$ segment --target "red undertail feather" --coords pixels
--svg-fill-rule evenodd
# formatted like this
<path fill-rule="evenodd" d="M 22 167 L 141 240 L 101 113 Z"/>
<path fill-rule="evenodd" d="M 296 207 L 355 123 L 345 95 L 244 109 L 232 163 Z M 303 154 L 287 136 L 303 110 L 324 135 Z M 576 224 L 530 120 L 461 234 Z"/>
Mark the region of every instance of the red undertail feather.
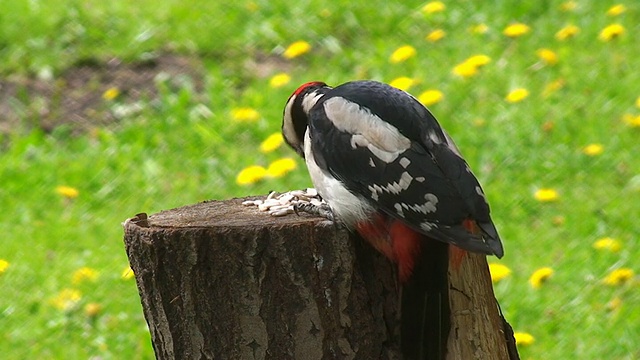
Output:
<path fill-rule="evenodd" d="M 420 255 L 421 249 L 421 243 L 427 238 L 398 220 L 391 218 L 377 212 L 370 221 L 361 222 L 356 225 L 357 232 L 377 250 L 383 254 L 389 259 L 397 264 L 399 276 L 399 280 L 404 283 L 410 278 L 413 272 L 416 262 Z M 468 252 L 454 245 L 450 245 L 449 257 L 450 269 L 458 271 Z M 472 234 L 479 234 L 483 233 L 476 221 L 468 218 L 462 221 L 463 227 Z"/>
<path fill-rule="evenodd" d="M 472 219 L 468 218 L 464 220 L 463 221 L 463 227 L 468 231 L 473 234 L 480 234 L 481 230 L 476 221 Z"/>
<path fill-rule="evenodd" d="M 451 269 L 455 270 L 459 269 L 465 257 L 466 257 L 467 251 L 460 248 L 454 245 L 450 245 L 450 261 Z M 463 227 L 472 234 L 481 234 L 482 231 L 475 220 L 468 218 L 462 221 Z"/>
<path fill-rule="evenodd" d="M 457 271 L 460 269 L 461 265 L 467 254 L 467 251 L 460 248 L 454 245 L 450 245 L 449 253 L 449 257 L 450 269 Z"/>
<path fill-rule="evenodd" d="M 388 223 L 387 218 L 377 212 L 370 221 L 364 221 L 356 224 L 356 229 L 361 236 L 367 241 L 377 250 L 391 260 L 395 262 L 395 257 L 388 234 Z"/>
<path fill-rule="evenodd" d="M 403 284 L 410 278 L 416 261 L 420 254 L 420 246 L 423 236 L 400 221 L 385 216 L 377 213 L 370 221 L 358 223 L 356 226 L 358 233 L 374 247 L 392 261 L 396 263 L 398 267 L 399 279 Z"/>
<path fill-rule="evenodd" d="M 397 220 L 392 222 L 389 233 L 392 240 L 392 244 L 398 266 L 399 276 L 400 283 L 404 283 L 409 279 L 413 272 L 416 261 L 420 255 L 420 247 L 423 235 L 410 228 L 403 223 Z"/>

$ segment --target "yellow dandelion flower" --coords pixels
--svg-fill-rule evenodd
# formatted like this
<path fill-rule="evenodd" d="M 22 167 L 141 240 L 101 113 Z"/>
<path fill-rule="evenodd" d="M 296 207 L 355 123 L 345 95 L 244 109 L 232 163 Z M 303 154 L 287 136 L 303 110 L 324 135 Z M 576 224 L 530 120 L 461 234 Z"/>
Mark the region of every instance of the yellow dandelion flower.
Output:
<path fill-rule="evenodd" d="M 625 28 L 620 24 L 616 23 L 608 26 L 603 29 L 600 33 L 598 37 L 601 41 L 609 41 L 619 37 L 624 34 L 625 30 Z"/>
<path fill-rule="evenodd" d="M 640 96 L 636 99 L 635 104 L 635 106 L 638 108 L 640 108 Z"/>
<path fill-rule="evenodd" d="M 77 198 L 79 195 L 79 191 L 76 189 L 72 187 L 66 186 L 57 186 L 55 190 L 58 194 L 66 198 L 73 199 L 73 198 Z"/>
<path fill-rule="evenodd" d="M 522 101 L 528 97 L 529 96 L 529 92 L 527 89 L 523 88 L 519 88 L 512 90 L 505 98 L 506 101 L 510 103 L 517 103 Z"/>
<path fill-rule="evenodd" d="M 543 189 L 539 189 L 534 193 L 534 197 L 537 201 L 542 202 L 550 202 L 557 201 L 559 197 L 559 195 L 557 191 L 553 189 L 547 188 L 541 188 Z"/>
<path fill-rule="evenodd" d="M 621 250 L 622 246 L 619 240 L 613 238 L 607 237 L 603 237 L 605 238 L 601 238 L 594 242 L 593 247 L 598 250 L 604 250 L 612 252 L 617 252 Z"/>
<path fill-rule="evenodd" d="M 444 94 L 440 91 L 439 90 L 431 89 L 432 90 L 427 90 L 422 93 L 418 96 L 418 100 L 423 104 L 427 106 L 433 105 L 439 102 L 444 98 Z"/>
<path fill-rule="evenodd" d="M 561 4 L 560 7 L 561 10 L 567 12 L 573 11 L 577 9 L 578 5 L 576 1 L 568 1 L 566 2 Z"/>
<path fill-rule="evenodd" d="M 473 76 L 478 73 L 479 68 L 491 62 L 491 58 L 486 55 L 480 54 L 469 57 L 463 62 L 455 66 L 452 71 L 454 74 L 464 78 Z"/>
<path fill-rule="evenodd" d="M 84 312 L 87 317 L 96 317 L 102 310 L 102 306 L 97 303 L 93 302 L 85 305 L 84 310 Z"/>
<path fill-rule="evenodd" d="M 429 2 L 422 7 L 422 11 L 426 14 L 431 14 L 436 13 L 443 12 L 446 8 L 445 4 L 439 1 L 431 1 L 433 2 Z"/>
<path fill-rule="evenodd" d="M 464 61 L 472 66 L 481 67 L 490 63 L 491 62 L 491 58 L 487 55 L 479 54 L 480 55 L 476 55 L 472 56 L 466 60 Z"/>
<path fill-rule="evenodd" d="M 519 37 L 526 34 L 530 32 L 530 28 L 528 25 L 521 23 L 515 23 L 508 26 L 503 30 L 503 34 L 509 37 L 514 38 Z"/>
<path fill-rule="evenodd" d="M 555 126 L 555 122 L 548 120 L 549 121 L 545 121 L 542 125 L 541 128 L 543 131 L 548 133 L 554 130 Z"/>
<path fill-rule="evenodd" d="M 291 158 L 282 158 L 271 163 L 268 167 L 266 171 L 267 175 L 271 177 L 282 177 L 287 173 L 293 170 L 298 166 L 295 160 Z"/>
<path fill-rule="evenodd" d="M 565 224 L 566 223 L 566 219 L 564 216 L 560 215 L 556 216 L 555 215 L 552 219 L 552 224 L 557 226 L 561 226 Z"/>
<path fill-rule="evenodd" d="M 252 12 L 256 12 L 259 8 L 258 4 L 257 4 L 253 1 L 249 1 L 245 6 L 248 11 Z"/>
<path fill-rule="evenodd" d="M 477 74 L 478 72 L 478 67 L 475 65 L 465 61 L 457 65 L 453 68 L 452 73 L 458 76 L 465 78 L 473 76 Z"/>
<path fill-rule="evenodd" d="M 559 30 L 555 35 L 556 39 L 563 41 L 567 39 L 571 38 L 578 34 L 580 32 L 580 28 L 574 25 L 567 25 Z"/>
<path fill-rule="evenodd" d="M 247 185 L 255 183 L 263 179 L 267 174 L 267 170 L 261 166 L 254 165 L 248 167 L 244 169 L 237 175 L 236 179 L 236 183 L 240 185 Z"/>
<path fill-rule="evenodd" d="M 119 96 L 120 95 L 120 91 L 119 89 L 115 87 L 112 87 L 108 89 L 102 94 L 102 98 L 105 100 L 109 101 L 113 100 Z"/>
<path fill-rule="evenodd" d="M 408 77 L 398 77 L 390 82 L 389 85 L 398 88 L 398 89 L 406 91 L 416 83 L 417 82 L 413 79 Z"/>
<path fill-rule="evenodd" d="M 604 150 L 604 148 L 602 144 L 596 143 L 595 143 L 585 146 L 582 150 L 583 153 L 589 156 L 596 156 L 601 154 Z"/>
<path fill-rule="evenodd" d="M 231 115 L 233 119 L 238 122 L 251 122 L 256 121 L 261 117 L 258 111 L 252 108 L 246 107 L 241 108 L 235 108 L 231 110 Z"/>
<path fill-rule="evenodd" d="M 64 311 L 69 310 L 76 306 L 79 301 L 81 300 L 82 296 L 81 291 L 74 289 L 67 288 L 69 289 L 63 289 L 60 293 L 50 300 L 50 304 L 54 307 L 60 310 Z"/>
<path fill-rule="evenodd" d="M 404 45 L 395 50 L 390 57 L 389 61 L 392 63 L 398 63 L 403 62 L 412 57 L 416 55 L 416 49 L 412 46 L 408 45 Z"/>
<path fill-rule="evenodd" d="M 618 4 L 611 7 L 607 10 L 607 15 L 610 16 L 617 16 L 623 14 L 628 9 L 622 4 Z"/>
<path fill-rule="evenodd" d="M 495 283 L 507 277 L 511 274 L 512 271 L 506 266 L 502 264 L 496 263 L 490 263 L 489 265 L 489 269 L 492 282 Z"/>
<path fill-rule="evenodd" d="M 291 81 L 291 76 L 285 73 L 279 73 L 271 77 L 271 78 L 269 82 L 270 87 L 275 88 L 279 88 L 287 84 Z"/>
<path fill-rule="evenodd" d="M 517 345 L 523 346 L 527 346 L 532 344 L 535 340 L 535 339 L 531 334 L 524 332 L 514 332 L 514 337 Z"/>
<path fill-rule="evenodd" d="M 121 273 L 121 279 L 126 280 L 128 280 L 134 278 L 134 274 L 135 275 L 131 267 L 129 266 L 127 266 Z"/>
<path fill-rule="evenodd" d="M 273 151 L 281 146 L 284 141 L 282 134 L 279 132 L 277 132 L 272 134 L 263 141 L 260 145 L 260 151 L 264 153 L 268 153 Z"/>
<path fill-rule="evenodd" d="M 427 41 L 435 43 L 445 37 L 446 33 L 444 30 L 440 29 L 436 29 L 436 30 L 431 31 L 425 38 Z"/>
<path fill-rule="evenodd" d="M 486 24 L 482 23 L 476 25 L 471 28 L 471 32 L 475 34 L 484 34 L 488 32 L 489 28 Z"/>
<path fill-rule="evenodd" d="M 486 120 L 481 118 L 477 118 L 473 120 L 473 125 L 477 127 L 481 127 L 485 125 L 486 124 Z"/>
<path fill-rule="evenodd" d="M 609 311 L 615 311 L 619 310 L 622 306 L 622 300 L 621 298 L 616 296 L 612 300 L 608 302 L 606 306 Z"/>
<path fill-rule="evenodd" d="M 75 285 L 79 284 L 85 281 L 85 280 L 94 281 L 98 278 L 98 272 L 94 269 L 87 267 L 82 267 L 74 272 L 72 276 L 72 283 Z"/>
<path fill-rule="evenodd" d="M 640 127 L 640 115 L 636 116 L 629 114 L 624 114 L 622 118 L 623 122 L 632 127 Z"/>
<path fill-rule="evenodd" d="M 0 274 L 4 273 L 8 268 L 9 268 L 10 264 L 9 262 L 3 259 L 0 259 Z"/>
<path fill-rule="evenodd" d="M 558 57 L 556 53 L 549 49 L 543 48 L 538 50 L 537 49 L 536 54 L 543 62 L 547 64 L 552 65 L 556 64 L 558 61 Z"/>
<path fill-rule="evenodd" d="M 633 278 L 634 274 L 633 270 L 629 268 L 621 268 L 612 271 L 605 277 L 604 282 L 605 284 L 613 286 L 620 285 L 628 281 Z"/>
<path fill-rule="evenodd" d="M 541 95 L 545 98 L 551 95 L 551 94 L 564 87 L 565 83 L 566 83 L 564 79 L 558 79 L 546 84 Z"/>
<path fill-rule="evenodd" d="M 536 289 L 540 288 L 545 281 L 553 275 L 554 271 L 549 267 L 544 267 L 534 271 L 534 272 L 529 279 L 529 282 L 531 286 L 535 289 Z"/>
<path fill-rule="evenodd" d="M 304 54 L 310 51 L 311 46 L 308 42 L 300 40 L 293 43 L 289 45 L 285 51 L 284 50 L 283 56 L 288 59 L 292 59 Z"/>

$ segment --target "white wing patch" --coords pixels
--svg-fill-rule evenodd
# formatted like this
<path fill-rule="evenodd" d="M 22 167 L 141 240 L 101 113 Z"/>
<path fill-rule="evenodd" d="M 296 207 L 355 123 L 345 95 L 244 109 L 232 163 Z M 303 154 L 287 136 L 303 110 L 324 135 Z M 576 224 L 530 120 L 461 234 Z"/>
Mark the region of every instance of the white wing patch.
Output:
<path fill-rule="evenodd" d="M 436 144 L 441 144 L 442 142 L 442 140 L 434 130 L 429 130 L 429 137 L 432 142 Z"/>
<path fill-rule="evenodd" d="M 438 198 L 432 193 L 427 193 L 424 197 L 426 201 L 421 204 L 411 204 L 411 205 L 404 203 L 398 203 L 394 205 L 394 206 L 399 213 L 398 206 L 405 210 L 410 210 L 415 212 L 419 212 L 423 214 L 434 212 L 438 209 L 436 206 L 438 202 Z"/>
<path fill-rule="evenodd" d="M 394 206 L 398 215 L 403 218 L 404 218 L 404 214 L 402 204 L 398 203 L 397 202 Z"/>
<path fill-rule="evenodd" d="M 408 189 L 409 185 L 410 185 L 413 178 L 408 172 L 403 172 L 399 180 L 389 184 L 380 186 L 376 184 L 367 186 L 371 193 L 371 197 L 374 201 L 378 200 L 380 194 L 384 192 L 388 193 L 397 194 L 404 190 Z"/>
<path fill-rule="evenodd" d="M 369 111 L 358 104 L 349 101 L 341 97 L 334 97 L 327 100 L 323 103 L 324 109 L 327 117 L 338 130 L 351 134 L 353 134 L 350 145 L 355 148 L 356 146 L 367 147 L 375 156 L 388 163 L 394 161 L 398 155 L 408 149 L 411 145 L 411 141 L 406 137 L 400 133 L 398 129 Z"/>
<path fill-rule="evenodd" d="M 406 169 L 410 164 L 411 162 L 408 158 L 404 157 L 402 157 L 399 161 L 399 163 L 402 167 Z"/>
<path fill-rule="evenodd" d="M 475 189 L 478 195 L 480 195 L 485 201 L 486 203 L 487 201 L 486 197 L 483 191 L 480 186 L 476 186 Z"/>
<path fill-rule="evenodd" d="M 388 152 L 380 148 L 369 142 L 367 138 L 359 133 L 352 135 L 350 143 L 352 148 L 355 149 L 358 147 L 365 147 L 378 158 L 386 163 L 390 163 L 396 160 L 399 155 L 406 150 L 402 150 L 393 152 Z"/>
<path fill-rule="evenodd" d="M 429 230 L 430 232 L 433 228 L 437 228 L 437 225 L 438 224 L 426 221 L 420 224 L 420 228 L 428 232 Z"/>

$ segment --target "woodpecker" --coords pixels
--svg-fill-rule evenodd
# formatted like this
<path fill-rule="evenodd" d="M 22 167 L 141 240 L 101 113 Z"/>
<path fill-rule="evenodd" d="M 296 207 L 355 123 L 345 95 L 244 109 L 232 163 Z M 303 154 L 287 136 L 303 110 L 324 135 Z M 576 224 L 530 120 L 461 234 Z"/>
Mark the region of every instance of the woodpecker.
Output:
<path fill-rule="evenodd" d="M 320 207 L 306 205 L 302 210 L 321 215 L 338 222 L 358 233 L 376 249 L 397 264 L 399 281 L 403 284 L 402 303 L 403 320 L 401 332 L 404 357 L 412 359 L 444 359 L 449 328 L 448 273 L 450 259 L 464 257 L 464 250 L 503 257 L 503 247 L 497 231 L 491 219 L 489 206 L 482 188 L 450 136 L 445 132 L 430 111 L 407 92 L 376 81 L 351 81 L 333 88 L 320 81 L 304 83 L 290 96 L 284 108 L 282 131 L 284 139 L 305 161 L 313 184 L 327 205 Z M 420 314 L 404 315 L 409 308 Z"/>
<path fill-rule="evenodd" d="M 498 233 L 490 217 L 490 209 L 481 186 L 451 138 L 441 127 L 431 112 L 416 99 L 406 92 L 376 81 L 354 81 L 332 88 L 321 82 L 304 83 L 289 97 L 284 110 L 282 128 L 284 140 L 305 159 L 312 182 L 329 207 L 317 211 L 356 231 L 377 249 L 398 265 L 400 279 L 405 282 L 410 276 L 420 249 L 420 240 L 425 236 L 469 251 L 503 257 L 503 248 Z"/>

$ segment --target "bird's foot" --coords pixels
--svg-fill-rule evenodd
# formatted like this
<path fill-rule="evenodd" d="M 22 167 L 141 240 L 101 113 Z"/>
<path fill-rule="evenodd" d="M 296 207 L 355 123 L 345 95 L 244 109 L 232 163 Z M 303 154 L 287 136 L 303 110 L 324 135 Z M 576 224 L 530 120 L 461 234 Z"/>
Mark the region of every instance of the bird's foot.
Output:
<path fill-rule="evenodd" d="M 319 205 L 314 204 L 305 202 L 300 202 L 302 203 L 297 203 L 293 205 L 294 212 L 298 215 L 301 215 L 298 213 L 302 212 L 322 217 L 327 219 L 333 222 L 334 220 L 334 216 L 332 211 L 330 207 L 326 203 L 322 203 Z"/>

